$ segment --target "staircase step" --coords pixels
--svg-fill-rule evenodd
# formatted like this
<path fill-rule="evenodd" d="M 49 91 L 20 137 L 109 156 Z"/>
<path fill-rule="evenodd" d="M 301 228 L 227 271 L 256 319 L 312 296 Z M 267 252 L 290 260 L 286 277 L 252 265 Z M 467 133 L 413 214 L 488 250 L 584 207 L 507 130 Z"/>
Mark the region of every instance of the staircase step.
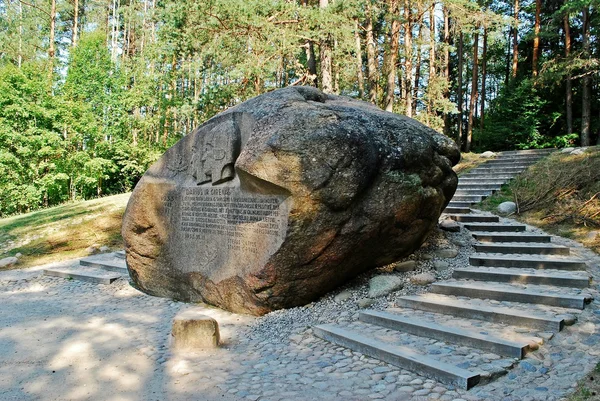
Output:
<path fill-rule="evenodd" d="M 477 282 L 473 283 L 462 281 L 455 282 L 443 282 L 433 283 L 431 286 L 431 292 L 447 295 L 464 296 L 472 298 L 489 299 L 493 300 L 546 305 L 567 308 L 580 309 L 584 309 L 586 303 L 590 301 L 585 295 L 554 294 L 550 294 L 542 290 L 532 289 L 525 289 L 503 284 Z"/>
<path fill-rule="evenodd" d="M 492 306 L 487 304 L 484 305 L 480 302 L 473 303 L 468 301 L 460 300 L 447 296 L 429 293 L 425 294 L 409 296 L 402 296 L 396 300 L 397 306 L 425 311 L 452 315 L 457 317 L 487 321 L 511 325 L 528 327 L 543 331 L 559 332 L 564 326 L 564 319 L 553 316 L 530 312 L 525 312 L 515 309 L 507 307 Z"/>
<path fill-rule="evenodd" d="M 451 201 L 478 203 L 482 201 L 485 197 L 480 195 L 454 195 Z"/>
<path fill-rule="evenodd" d="M 126 258 L 126 254 L 124 250 L 119 251 L 115 252 L 115 256 L 121 259 L 125 259 Z"/>
<path fill-rule="evenodd" d="M 549 243 L 543 244 L 536 244 L 515 242 L 513 243 L 506 242 L 504 243 L 478 243 L 474 245 L 476 251 L 483 253 L 519 254 L 551 255 L 570 255 L 570 248 L 563 246 Z"/>
<path fill-rule="evenodd" d="M 469 389 L 477 384 L 480 379 L 480 375 L 417 353 L 408 347 L 392 346 L 386 343 L 334 325 L 328 324 L 312 327 L 316 336 L 337 345 L 345 347 L 361 353 L 381 360 L 390 364 L 404 368 L 434 379 L 442 383 L 453 385 L 465 389 Z"/>
<path fill-rule="evenodd" d="M 461 214 L 466 214 L 471 212 L 471 209 L 468 207 L 446 207 L 443 211 L 443 213 L 447 213 L 448 214 L 452 213 Z"/>
<path fill-rule="evenodd" d="M 499 158 L 497 159 L 490 160 L 484 163 L 484 165 L 491 165 L 495 166 L 500 165 L 529 165 L 537 163 L 537 159 L 525 158 Z"/>
<path fill-rule="evenodd" d="M 463 185 L 493 185 L 500 186 L 506 183 L 508 181 L 504 179 L 484 179 L 472 178 L 468 178 L 460 177 L 458 186 Z"/>
<path fill-rule="evenodd" d="M 447 206 L 448 207 L 467 208 L 468 208 L 473 204 L 470 202 L 460 202 L 450 201 Z"/>
<path fill-rule="evenodd" d="M 475 253 L 470 256 L 469 261 L 472 266 L 505 267 L 544 269 L 573 270 L 586 270 L 586 263 L 580 260 L 565 258 L 558 256 L 554 256 L 550 255 L 546 256 L 525 256 L 516 254 L 510 255 L 495 255 Z"/>
<path fill-rule="evenodd" d="M 521 150 L 503 151 L 497 153 L 498 157 L 516 156 L 526 155 L 536 157 L 540 157 L 538 158 L 544 157 L 551 153 L 556 152 L 556 149 L 552 148 L 546 148 L 542 149 L 529 149 Z"/>
<path fill-rule="evenodd" d="M 526 226 L 524 225 L 511 224 L 501 223 L 464 223 L 462 226 L 471 231 L 496 232 L 522 232 L 526 231 Z"/>
<path fill-rule="evenodd" d="M 96 258 L 89 258 L 80 260 L 80 264 L 83 266 L 93 267 L 110 271 L 118 272 L 124 274 L 128 274 L 127 268 L 125 262 L 121 259 L 113 258 L 112 260 Z"/>
<path fill-rule="evenodd" d="M 483 190 L 467 189 L 465 190 L 461 189 L 457 189 L 455 192 L 455 196 L 467 196 L 471 195 L 482 196 L 489 196 L 494 192 L 491 190 Z"/>
<path fill-rule="evenodd" d="M 82 281 L 99 284 L 110 284 L 123 276 L 120 274 L 106 271 L 101 269 L 80 267 L 75 267 L 53 268 L 44 270 L 45 275 L 77 280 Z"/>
<path fill-rule="evenodd" d="M 495 222 L 499 222 L 499 217 L 497 216 L 484 215 L 472 214 L 467 214 L 465 215 L 449 215 L 450 218 L 456 221 L 461 222 L 470 222 L 472 223 L 477 222 L 486 223 Z"/>
<path fill-rule="evenodd" d="M 432 322 L 424 321 L 421 319 L 402 316 L 386 312 L 368 310 L 360 312 L 359 319 L 364 322 L 419 336 L 435 339 L 439 341 L 449 342 L 465 346 L 478 348 L 501 355 L 509 356 L 522 359 L 529 348 L 529 342 L 515 342 L 491 335 L 453 327 L 446 326 Z"/>
<path fill-rule="evenodd" d="M 489 190 L 493 191 L 502 189 L 501 188 L 502 184 L 491 184 L 477 183 L 479 184 L 471 183 L 463 183 L 460 179 L 457 188 L 457 190 Z"/>
<path fill-rule="evenodd" d="M 471 234 L 474 238 L 480 242 L 502 243 L 507 242 L 522 242 L 547 243 L 551 242 L 551 236 L 547 235 L 528 233 L 504 233 L 482 232 L 475 232 Z"/>
<path fill-rule="evenodd" d="M 531 271 L 512 268 L 486 267 L 469 267 L 467 268 L 455 268 L 452 277 L 456 279 L 467 279 L 471 280 L 512 283 L 542 285 L 550 285 L 563 287 L 580 288 L 587 288 L 591 282 L 590 275 L 571 274 L 561 271 L 550 272 L 548 271 Z"/>

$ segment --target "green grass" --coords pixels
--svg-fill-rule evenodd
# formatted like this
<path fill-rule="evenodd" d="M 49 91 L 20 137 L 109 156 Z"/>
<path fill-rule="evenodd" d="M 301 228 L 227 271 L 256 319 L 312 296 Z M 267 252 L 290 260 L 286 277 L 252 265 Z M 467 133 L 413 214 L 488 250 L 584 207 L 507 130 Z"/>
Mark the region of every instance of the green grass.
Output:
<path fill-rule="evenodd" d="M 105 245 L 113 249 L 122 248 L 122 240 L 120 232 L 122 218 L 130 193 L 86 201 L 75 202 L 26 214 L 0 219 L 0 258 L 22 254 L 17 268 L 26 267 L 53 262 L 59 260 L 85 256 L 87 248 L 94 244 Z"/>
<path fill-rule="evenodd" d="M 593 371 L 589 373 L 586 377 L 580 380 L 577 384 L 576 390 L 566 399 L 569 401 L 600 401 L 600 377 L 597 375 L 600 374 L 600 363 L 596 365 Z"/>
<path fill-rule="evenodd" d="M 474 153 L 462 153 L 460 162 L 453 168 L 456 173 L 460 175 L 466 173 L 480 164 L 491 159 L 489 158 L 485 158 L 480 156 L 480 154 Z"/>

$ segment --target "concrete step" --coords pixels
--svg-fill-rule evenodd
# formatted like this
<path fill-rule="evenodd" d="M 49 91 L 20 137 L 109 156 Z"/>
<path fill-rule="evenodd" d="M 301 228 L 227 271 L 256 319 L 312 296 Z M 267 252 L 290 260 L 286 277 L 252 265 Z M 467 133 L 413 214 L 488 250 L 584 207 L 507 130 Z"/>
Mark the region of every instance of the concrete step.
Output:
<path fill-rule="evenodd" d="M 474 302 L 467 300 L 461 300 L 440 294 L 427 293 L 419 295 L 405 296 L 400 297 L 396 301 L 397 306 L 405 308 L 409 308 L 436 313 L 452 315 L 457 317 L 487 321 L 517 326 L 528 327 L 543 331 L 559 332 L 564 326 L 564 319 L 553 315 L 530 312 L 525 312 L 514 308 L 494 306 L 480 302 Z"/>
<path fill-rule="evenodd" d="M 464 223 L 462 226 L 471 231 L 496 232 L 523 232 L 527 230 L 525 225 L 512 224 L 500 223 Z"/>
<path fill-rule="evenodd" d="M 588 303 L 592 300 L 584 295 L 556 294 L 546 293 L 543 289 L 513 287 L 509 284 L 487 283 L 477 282 L 474 283 L 463 281 L 433 283 L 430 288 L 432 292 L 447 295 L 462 296 L 474 298 L 535 304 L 577 309 L 584 309 L 586 303 Z"/>
<path fill-rule="evenodd" d="M 491 195 L 494 191 L 490 190 L 468 189 L 457 189 L 454 196 L 476 195 L 480 196 L 484 196 L 486 197 Z"/>
<path fill-rule="evenodd" d="M 505 163 L 497 163 L 493 164 L 485 163 L 475 168 L 474 170 L 476 170 L 488 168 L 495 170 L 512 169 L 526 169 L 532 164 L 530 163 L 507 162 L 503 162 Z"/>
<path fill-rule="evenodd" d="M 510 166 L 511 165 L 531 165 L 536 163 L 537 159 L 526 158 L 522 157 L 515 157 L 513 158 L 500 158 L 487 161 L 483 165 L 499 166 L 506 165 Z"/>
<path fill-rule="evenodd" d="M 497 157 L 519 156 L 526 155 L 531 156 L 531 155 L 539 157 L 539 158 L 547 156 L 549 154 L 557 151 L 557 149 L 551 148 L 546 148 L 542 149 L 535 149 L 517 150 L 497 152 Z"/>
<path fill-rule="evenodd" d="M 126 255 L 125 251 L 123 250 L 115 252 L 115 256 L 122 259 L 125 259 Z"/>
<path fill-rule="evenodd" d="M 117 273 L 95 268 L 76 266 L 78 267 L 66 267 L 45 269 L 43 275 L 59 277 L 67 279 L 71 279 L 93 283 L 98 284 L 110 284 L 123 276 Z"/>
<path fill-rule="evenodd" d="M 457 190 L 480 190 L 493 191 L 500 190 L 502 185 L 503 184 L 498 184 L 476 183 L 478 184 L 472 183 L 464 183 L 459 180 L 458 187 L 457 185 Z"/>
<path fill-rule="evenodd" d="M 468 207 L 446 207 L 443 211 L 443 213 L 450 214 L 466 214 L 471 212 L 471 209 Z"/>
<path fill-rule="evenodd" d="M 119 258 L 106 259 L 102 258 L 88 258 L 80 260 L 80 264 L 83 266 L 93 267 L 106 270 L 111 271 L 117 272 L 123 274 L 128 274 L 126 264 L 124 260 Z"/>
<path fill-rule="evenodd" d="M 450 201 L 447 206 L 448 207 L 467 208 L 468 208 L 473 204 L 470 202 L 460 202 Z"/>
<path fill-rule="evenodd" d="M 479 203 L 480 202 L 484 199 L 484 196 L 478 195 L 457 195 L 455 194 L 452 199 L 452 201 L 463 202 Z"/>
<path fill-rule="evenodd" d="M 419 318 L 401 316 L 393 313 L 370 310 L 360 312 L 359 319 L 364 322 L 423 337 L 431 338 L 440 341 L 448 342 L 464 346 L 477 348 L 498 354 L 521 359 L 529 349 L 529 341 L 517 342 L 487 334 L 443 325 L 423 320 Z"/>
<path fill-rule="evenodd" d="M 526 169 L 526 167 L 478 167 L 470 171 L 470 173 L 485 174 L 511 174 L 515 175 L 520 173 Z"/>
<path fill-rule="evenodd" d="M 497 216 L 484 215 L 472 214 L 468 214 L 464 215 L 449 215 L 450 218 L 456 221 L 461 222 L 468 222 L 473 223 L 478 222 L 482 223 L 499 222 L 499 217 Z"/>
<path fill-rule="evenodd" d="M 500 186 L 506 183 L 508 181 L 504 179 L 486 179 L 470 178 L 466 178 L 460 177 L 462 178 L 459 178 L 458 186 L 465 185 L 495 185 Z"/>
<path fill-rule="evenodd" d="M 464 279 L 481 281 L 543 285 L 550 285 L 562 287 L 581 288 L 585 288 L 589 286 L 591 282 L 590 276 L 586 274 L 575 274 L 562 271 L 530 271 L 526 269 L 491 267 L 469 267 L 465 268 L 455 268 L 452 277 L 456 279 Z"/>
<path fill-rule="evenodd" d="M 468 389 L 476 385 L 480 379 L 480 375 L 434 359 L 418 353 L 407 347 L 390 345 L 386 343 L 334 325 L 329 324 L 312 327 L 316 336 L 337 345 L 342 346 L 402 368 L 407 369 L 434 379 L 442 383 L 453 385 L 464 389 Z"/>
<path fill-rule="evenodd" d="M 503 243 L 478 243 L 474 245 L 476 251 L 483 253 L 517 254 L 553 255 L 570 255 L 570 248 L 564 246 L 548 243 L 545 244 L 541 243 L 525 243 L 515 242 L 513 243 L 505 242 Z"/>
<path fill-rule="evenodd" d="M 547 243 L 551 242 L 551 236 L 547 235 L 539 234 L 535 234 L 526 232 L 520 233 L 504 233 L 482 232 L 475 232 L 471 234 L 474 238 L 480 242 L 502 243 L 507 242 L 522 242 Z"/>
<path fill-rule="evenodd" d="M 580 260 L 551 255 L 529 256 L 525 256 L 517 254 L 495 255 L 476 253 L 469 256 L 469 261 L 472 266 L 507 267 L 542 269 L 573 270 L 586 270 L 586 263 Z"/>

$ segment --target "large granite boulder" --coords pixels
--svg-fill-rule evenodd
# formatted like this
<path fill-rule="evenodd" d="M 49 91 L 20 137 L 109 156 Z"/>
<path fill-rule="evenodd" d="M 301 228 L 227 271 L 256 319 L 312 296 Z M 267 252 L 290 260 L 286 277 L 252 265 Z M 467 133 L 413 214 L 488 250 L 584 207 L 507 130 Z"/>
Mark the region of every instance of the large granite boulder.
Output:
<path fill-rule="evenodd" d="M 367 103 L 337 96 L 326 95 L 314 88 L 296 87 L 274 91 L 247 101 L 212 118 L 172 147 L 147 171 L 134 190 L 125 213 L 122 231 L 130 276 L 139 289 L 153 295 L 188 301 L 204 301 L 231 311 L 260 315 L 273 310 L 306 304 L 368 269 L 388 264 L 408 255 L 420 246 L 455 192 L 457 178 L 451 167 L 460 159 L 459 151 L 452 141 L 412 119 L 381 110 Z"/>

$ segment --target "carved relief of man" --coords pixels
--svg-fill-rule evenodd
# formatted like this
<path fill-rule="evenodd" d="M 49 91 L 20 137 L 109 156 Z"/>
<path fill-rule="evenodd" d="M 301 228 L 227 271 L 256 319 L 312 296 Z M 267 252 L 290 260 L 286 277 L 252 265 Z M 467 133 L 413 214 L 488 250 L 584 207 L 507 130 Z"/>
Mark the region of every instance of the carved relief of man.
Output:
<path fill-rule="evenodd" d="M 191 172 L 198 185 L 209 182 L 215 185 L 228 181 L 234 178 L 235 174 L 234 165 L 236 160 L 240 153 L 241 141 L 239 130 L 234 121 L 231 119 L 219 123 L 203 135 L 200 132 L 197 137 L 196 142 L 192 148 L 191 165 Z"/>

